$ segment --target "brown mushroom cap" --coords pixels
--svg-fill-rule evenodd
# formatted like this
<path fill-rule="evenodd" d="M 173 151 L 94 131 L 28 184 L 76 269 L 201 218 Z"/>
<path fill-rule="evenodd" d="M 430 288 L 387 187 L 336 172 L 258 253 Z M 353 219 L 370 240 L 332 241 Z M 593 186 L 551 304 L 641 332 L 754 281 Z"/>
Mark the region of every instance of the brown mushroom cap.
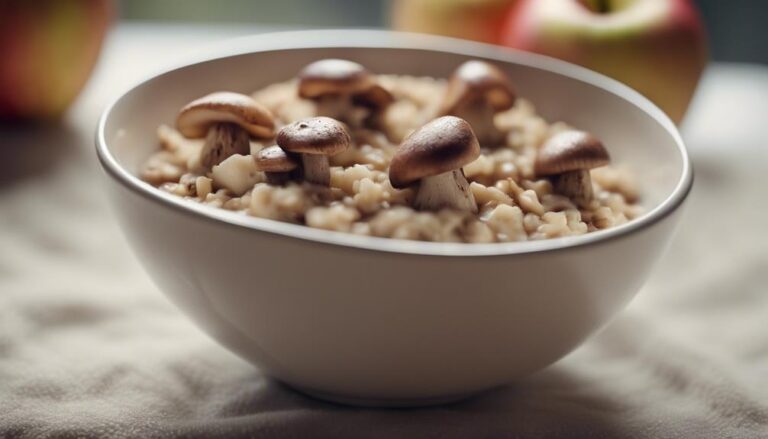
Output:
<path fill-rule="evenodd" d="M 395 99 L 390 92 L 379 84 L 373 84 L 369 89 L 354 96 L 353 99 L 354 103 L 363 106 L 374 109 L 381 109 L 393 103 Z"/>
<path fill-rule="evenodd" d="M 277 145 L 273 145 L 259 151 L 255 157 L 255 162 L 258 170 L 265 172 L 288 172 L 293 170 L 298 167 L 298 162 Z"/>
<path fill-rule="evenodd" d="M 250 97 L 242 94 L 231 92 L 216 92 L 195 100 L 183 107 L 177 116 L 176 127 L 187 138 L 200 138 L 205 137 L 211 125 L 218 123 L 233 123 L 241 127 L 254 137 L 267 138 L 274 136 L 274 120 L 270 111 Z"/>
<path fill-rule="evenodd" d="M 554 135 L 539 149 L 534 166 L 536 174 L 541 176 L 552 175 L 581 170 L 587 170 L 609 164 L 610 156 L 601 141 L 589 133 L 576 130 L 569 130 Z"/>
<path fill-rule="evenodd" d="M 462 119 L 454 116 L 443 116 L 428 123 L 417 130 L 405 139 L 390 162 L 389 173 L 390 182 L 394 188 L 404 188 L 423 178 L 432 176 L 458 169 L 476 159 L 480 154 L 480 147 L 470 125 Z"/>
<path fill-rule="evenodd" d="M 301 98 L 314 99 L 329 95 L 355 94 L 366 90 L 372 86 L 375 82 L 371 74 L 366 68 L 359 64 L 351 61 L 339 59 L 323 59 L 312 63 L 303 68 L 299 74 L 298 94 Z"/>
<path fill-rule="evenodd" d="M 497 67 L 486 62 L 475 60 L 470 60 L 459 66 L 450 78 L 445 98 L 441 107 L 442 114 L 451 114 L 464 104 L 482 100 L 488 102 L 495 111 L 502 111 L 511 108 L 514 104 L 516 97 L 514 90 L 508 76 Z"/>
<path fill-rule="evenodd" d="M 331 156 L 339 153 L 347 149 L 351 142 L 350 136 L 342 123 L 334 119 L 326 117 L 313 117 L 294 122 L 282 128 L 277 135 L 276 141 L 279 146 L 285 150 L 293 153 L 318 154 Z"/>

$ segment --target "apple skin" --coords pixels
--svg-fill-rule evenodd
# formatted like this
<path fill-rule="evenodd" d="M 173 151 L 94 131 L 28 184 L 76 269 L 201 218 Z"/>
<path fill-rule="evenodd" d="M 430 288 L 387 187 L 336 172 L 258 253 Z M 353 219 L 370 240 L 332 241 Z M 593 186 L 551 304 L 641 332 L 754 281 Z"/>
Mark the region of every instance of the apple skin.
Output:
<path fill-rule="evenodd" d="M 394 29 L 403 31 L 427 33 L 455 37 L 490 43 L 498 43 L 507 12 L 518 0 L 394 0 L 392 12 L 392 24 Z"/>
<path fill-rule="evenodd" d="M 97 58 L 105 35 L 113 16 L 113 6 L 110 0 L 10 0 L 0 2 L 0 115 L 0 120 L 47 120 L 59 118 L 79 93 L 89 77 Z"/>
<path fill-rule="evenodd" d="M 635 89 L 659 106 L 676 124 L 682 121 L 708 59 L 708 53 L 705 32 L 697 10 L 690 0 L 603 0 L 602 5 L 609 10 L 600 14 L 589 7 L 602 2 L 592 0 L 521 0 L 509 12 L 500 44 L 514 48 L 556 57 L 597 71 L 620 81 Z"/>

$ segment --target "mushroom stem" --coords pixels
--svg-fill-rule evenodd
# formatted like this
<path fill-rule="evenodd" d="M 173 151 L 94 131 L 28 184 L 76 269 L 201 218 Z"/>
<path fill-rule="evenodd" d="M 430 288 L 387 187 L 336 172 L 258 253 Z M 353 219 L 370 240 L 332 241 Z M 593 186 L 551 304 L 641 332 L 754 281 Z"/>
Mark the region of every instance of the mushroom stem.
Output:
<path fill-rule="evenodd" d="M 316 102 L 316 109 L 317 115 L 337 119 L 350 111 L 352 107 L 352 103 L 350 98 L 346 96 L 341 96 L 335 95 L 319 98 Z"/>
<path fill-rule="evenodd" d="M 302 168 L 305 181 L 316 184 L 326 186 L 330 186 L 330 170 L 328 157 L 321 154 L 309 154 L 305 153 L 301 155 L 302 161 Z"/>
<path fill-rule="evenodd" d="M 286 184 L 291 178 L 291 172 L 265 172 L 266 179 L 268 184 L 273 185 L 280 186 Z"/>
<path fill-rule="evenodd" d="M 219 164 L 227 158 L 235 154 L 248 155 L 250 151 L 249 135 L 247 131 L 235 124 L 229 123 L 219 123 L 211 126 L 209 130 L 200 154 L 200 164 L 206 171 Z"/>
<path fill-rule="evenodd" d="M 362 126 L 369 112 L 365 107 L 356 106 L 351 96 L 341 95 L 336 96 L 329 96 L 318 99 L 316 105 L 316 111 L 318 116 L 329 117 L 343 122 L 353 127 L 358 127 Z"/>
<path fill-rule="evenodd" d="M 471 126 L 481 146 L 486 147 L 494 147 L 500 145 L 504 139 L 504 133 L 497 128 L 494 122 L 496 112 L 490 104 L 482 102 L 474 102 L 466 105 L 459 111 L 456 114 L 467 121 Z"/>
<path fill-rule="evenodd" d="M 593 192 L 591 178 L 589 170 L 578 170 L 563 173 L 553 177 L 553 185 L 556 191 L 574 200 L 581 205 L 587 204 L 592 200 Z"/>
<path fill-rule="evenodd" d="M 414 202 L 415 207 L 422 210 L 438 210 L 442 208 L 452 208 L 464 211 L 477 212 L 477 206 L 474 197 L 469 188 L 469 184 L 461 168 L 433 176 L 422 178 L 417 190 L 417 192 Z"/>

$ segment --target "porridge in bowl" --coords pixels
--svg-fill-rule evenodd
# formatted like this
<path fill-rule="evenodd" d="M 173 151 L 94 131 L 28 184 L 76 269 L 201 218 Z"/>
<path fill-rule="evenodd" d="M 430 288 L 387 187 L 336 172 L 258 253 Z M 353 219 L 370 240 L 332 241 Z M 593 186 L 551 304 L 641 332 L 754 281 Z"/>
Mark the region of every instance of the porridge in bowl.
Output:
<path fill-rule="evenodd" d="M 293 79 L 257 90 L 250 96 L 223 91 L 199 98 L 182 108 L 173 127 L 162 125 L 158 130 L 161 149 L 146 161 L 140 176 L 160 189 L 197 202 L 253 216 L 355 234 L 413 240 L 478 243 L 522 241 L 582 234 L 619 225 L 639 216 L 638 193 L 629 171 L 611 166 L 609 152 L 597 137 L 560 122 L 550 123 L 537 115 L 532 103 L 516 96 L 511 80 L 495 66 L 478 60 L 463 63 L 448 80 L 400 75 L 376 75 L 351 61 L 328 59 L 309 64 Z"/>

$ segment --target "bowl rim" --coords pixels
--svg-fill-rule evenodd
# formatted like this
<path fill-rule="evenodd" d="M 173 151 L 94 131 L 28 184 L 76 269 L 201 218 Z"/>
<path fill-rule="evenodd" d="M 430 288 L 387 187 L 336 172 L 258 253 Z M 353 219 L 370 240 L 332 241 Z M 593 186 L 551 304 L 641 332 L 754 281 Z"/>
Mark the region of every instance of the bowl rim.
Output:
<path fill-rule="evenodd" d="M 673 213 L 689 195 L 693 181 L 693 170 L 686 147 L 676 126 L 662 110 L 635 90 L 613 79 L 583 67 L 550 57 L 493 45 L 447 37 L 385 30 L 327 29 L 273 32 L 228 39 L 210 46 L 184 62 L 150 75 L 124 91 L 105 108 L 98 122 L 95 139 L 97 156 L 106 173 L 132 192 L 166 208 L 174 209 L 201 219 L 236 228 L 282 236 L 316 244 L 348 247 L 363 250 L 403 254 L 458 257 L 523 255 L 595 245 L 626 236 L 651 226 Z M 263 218 L 254 217 L 190 201 L 162 191 L 143 181 L 120 165 L 107 146 L 106 125 L 114 109 L 130 94 L 152 80 L 199 63 L 252 53 L 315 48 L 383 48 L 433 51 L 494 60 L 503 63 L 521 64 L 585 82 L 619 96 L 648 114 L 667 131 L 674 141 L 681 157 L 682 173 L 674 189 L 663 201 L 640 217 L 618 226 L 581 235 L 532 241 L 497 243 L 460 243 L 428 242 L 355 235 L 350 233 L 325 230 Z"/>

